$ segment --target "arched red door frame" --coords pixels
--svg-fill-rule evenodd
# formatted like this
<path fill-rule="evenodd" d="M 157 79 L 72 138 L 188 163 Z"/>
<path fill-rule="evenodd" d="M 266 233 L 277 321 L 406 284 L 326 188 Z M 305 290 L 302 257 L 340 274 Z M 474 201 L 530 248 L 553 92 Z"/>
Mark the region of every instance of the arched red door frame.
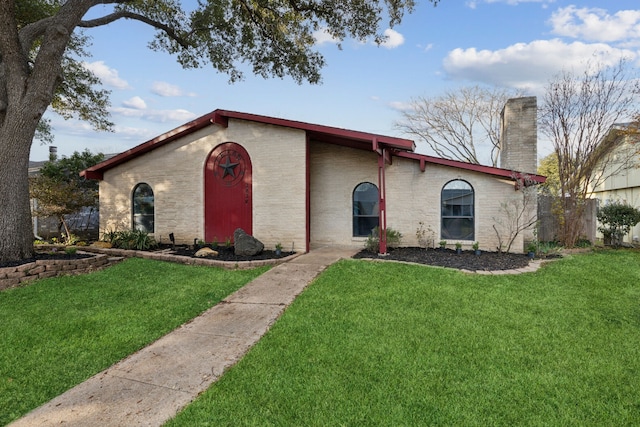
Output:
<path fill-rule="evenodd" d="M 252 234 L 252 164 L 248 153 L 240 144 L 228 142 L 216 146 L 209 155 L 205 164 L 204 194 L 205 214 L 204 219 L 205 239 L 208 243 L 214 241 L 223 242 L 228 239 L 233 240 L 233 232 L 238 228 L 242 228 L 247 234 Z"/>

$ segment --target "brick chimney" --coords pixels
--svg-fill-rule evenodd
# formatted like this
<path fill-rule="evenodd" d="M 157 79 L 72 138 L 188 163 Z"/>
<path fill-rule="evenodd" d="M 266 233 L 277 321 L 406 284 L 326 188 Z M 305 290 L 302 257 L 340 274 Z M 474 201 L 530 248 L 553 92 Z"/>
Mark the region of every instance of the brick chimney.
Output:
<path fill-rule="evenodd" d="M 501 146 L 500 167 L 520 172 L 536 173 L 537 169 L 537 97 L 526 97 L 509 99 L 502 110 L 501 117 L 501 131 L 500 142 Z"/>

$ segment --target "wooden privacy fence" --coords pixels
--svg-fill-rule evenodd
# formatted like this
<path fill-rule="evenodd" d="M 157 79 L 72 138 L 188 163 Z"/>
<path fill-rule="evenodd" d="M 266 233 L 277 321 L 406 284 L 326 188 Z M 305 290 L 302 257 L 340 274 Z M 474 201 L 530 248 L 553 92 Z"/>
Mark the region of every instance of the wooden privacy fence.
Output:
<path fill-rule="evenodd" d="M 553 196 L 538 195 L 538 240 L 544 242 L 557 240 L 560 233 L 560 226 L 557 215 L 553 209 Z M 581 236 L 593 243 L 596 239 L 598 199 L 587 199 L 585 209 L 582 218 L 582 229 Z"/>

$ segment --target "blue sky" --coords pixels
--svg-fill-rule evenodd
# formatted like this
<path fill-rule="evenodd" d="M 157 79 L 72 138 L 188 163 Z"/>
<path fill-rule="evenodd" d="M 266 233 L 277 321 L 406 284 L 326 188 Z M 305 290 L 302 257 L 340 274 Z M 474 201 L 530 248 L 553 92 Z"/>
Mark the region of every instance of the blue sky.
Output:
<path fill-rule="evenodd" d="M 146 45 L 153 37 L 153 31 L 139 22 L 126 21 L 87 31 L 92 38 L 92 57 L 86 63 L 102 80 L 104 87 L 111 91 L 111 118 L 115 125 L 114 133 L 94 132 L 88 124 L 46 113 L 52 120 L 59 155 L 66 156 L 88 148 L 92 152 L 115 153 L 124 151 L 218 108 L 277 117 L 394 136 L 404 136 L 394 127 L 412 97 L 441 95 L 444 91 L 461 86 L 493 85 L 522 89 L 526 95 L 540 96 L 547 81 L 563 69 L 579 69 L 590 57 L 597 56 L 600 61 L 613 64 L 623 55 L 637 65 L 640 51 L 640 4 L 635 0 L 596 1 L 532 0 L 441 0 L 436 8 L 429 2 L 419 1 L 414 13 L 406 16 L 401 25 L 387 31 L 388 41 L 384 46 L 347 40 L 342 43 L 342 51 L 319 33 L 317 48 L 326 58 L 322 85 L 298 84 L 290 79 L 265 79 L 247 74 L 244 81 L 230 84 L 227 77 L 209 67 L 184 71 L 170 55 L 149 50 Z M 49 147 L 35 141 L 31 151 L 31 160 L 46 160 Z M 550 149 L 541 143 L 539 156 L 548 154 Z M 98 17 L 102 12 L 101 5 L 90 12 Z M 426 147 L 418 142 L 418 152 L 428 153 Z"/>

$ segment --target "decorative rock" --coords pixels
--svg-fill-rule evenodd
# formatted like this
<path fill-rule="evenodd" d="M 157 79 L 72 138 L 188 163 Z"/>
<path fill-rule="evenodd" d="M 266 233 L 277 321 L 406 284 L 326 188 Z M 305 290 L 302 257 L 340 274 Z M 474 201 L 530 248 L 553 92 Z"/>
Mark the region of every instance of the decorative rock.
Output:
<path fill-rule="evenodd" d="M 196 258 L 197 257 L 214 257 L 218 255 L 218 252 L 208 247 L 205 247 L 200 249 L 195 253 Z"/>
<path fill-rule="evenodd" d="M 245 231 L 239 228 L 234 231 L 234 251 L 236 255 L 247 256 L 253 256 L 258 254 L 262 252 L 264 248 L 264 244 L 257 239 L 252 236 L 248 235 Z"/>

